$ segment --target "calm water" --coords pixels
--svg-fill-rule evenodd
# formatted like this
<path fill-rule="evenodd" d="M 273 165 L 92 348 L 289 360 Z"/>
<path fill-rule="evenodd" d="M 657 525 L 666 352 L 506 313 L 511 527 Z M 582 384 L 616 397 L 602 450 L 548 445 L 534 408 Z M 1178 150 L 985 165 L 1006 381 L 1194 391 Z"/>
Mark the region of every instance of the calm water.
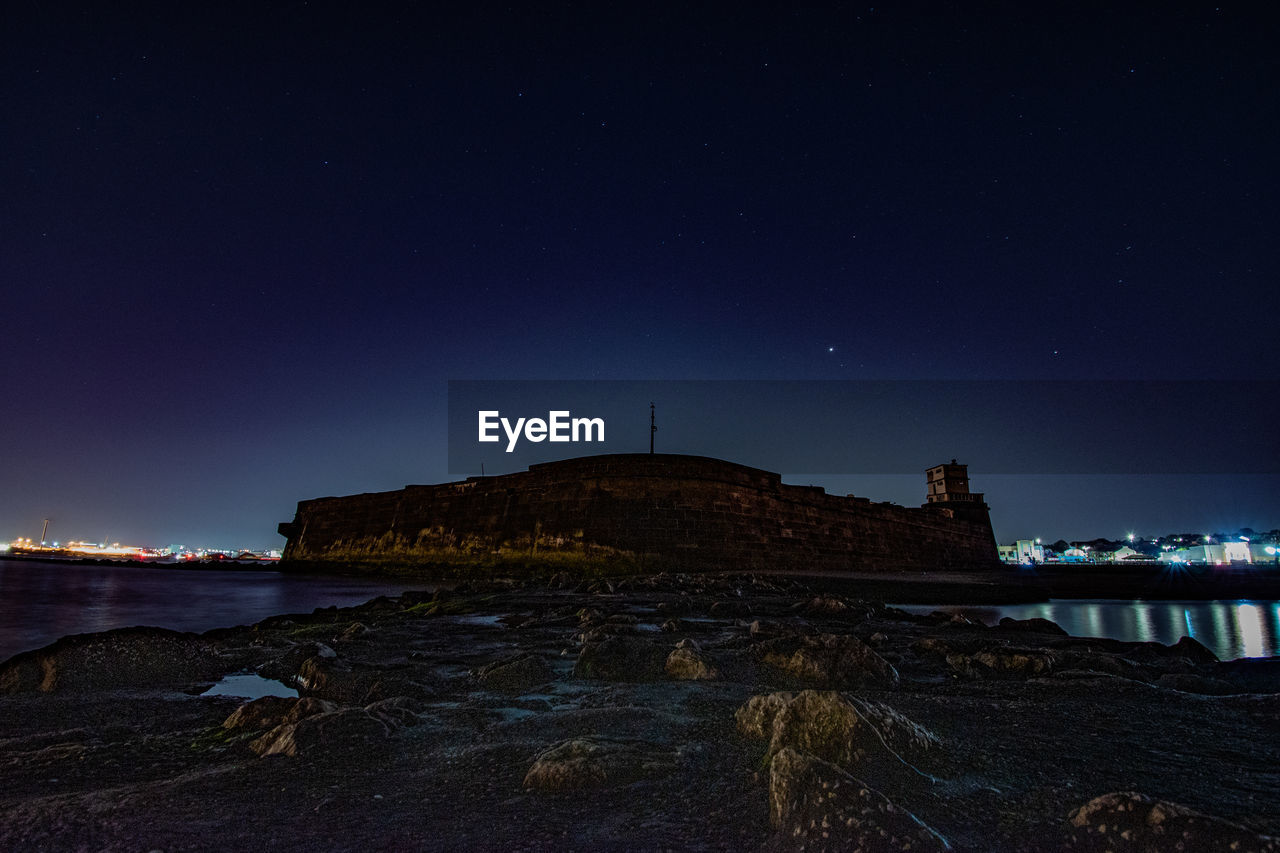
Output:
<path fill-rule="evenodd" d="M 1117 600 L 1062 600 L 1036 604 L 985 606 L 947 606 L 943 607 L 906 605 L 901 608 L 914 613 L 927 613 L 937 610 L 953 613 L 958 612 L 992 626 L 1005 616 L 1017 619 L 1039 617 L 1054 621 L 1073 636 L 1107 637 L 1124 641 L 1153 641 L 1169 645 L 1184 636 L 1191 636 L 1213 651 L 1223 660 L 1245 657 L 1267 657 L 1280 655 L 1280 602 L 1268 600 L 1246 601 L 1143 601 Z"/>
<path fill-rule="evenodd" d="M 44 646 L 62 636 L 137 625 L 159 626 L 188 632 L 251 623 L 272 615 L 294 612 L 309 612 L 318 607 L 354 605 L 383 594 L 396 595 L 410 586 L 348 578 L 289 575 L 266 571 L 234 571 L 78 565 L 52 562 L 0 560 L 0 661 L 20 651 Z"/>

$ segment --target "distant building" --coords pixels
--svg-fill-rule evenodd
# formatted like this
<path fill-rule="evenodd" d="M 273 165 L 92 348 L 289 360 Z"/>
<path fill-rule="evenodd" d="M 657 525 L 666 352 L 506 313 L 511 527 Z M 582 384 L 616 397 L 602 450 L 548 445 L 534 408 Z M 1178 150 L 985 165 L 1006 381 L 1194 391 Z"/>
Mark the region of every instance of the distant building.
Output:
<path fill-rule="evenodd" d="M 1013 545 L 998 545 L 998 553 L 1001 560 L 1006 563 L 1023 565 L 1032 564 L 1041 564 L 1045 562 L 1045 552 L 1043 546 L 1034 539 L 1017 540 Z"/>
<path fill-rule="evenodd" d="M 1280 555 L 1275 546 L 1269 546 L 1261 542 L 1239 541 L 1229 541 L 1215 542 L 1178 547 L 1161 553 L 1158 560 L 1163 563 L 1179 563 L 1205 565 L 1255 564 L 1262 566 L 1280 564 Z M 1269 553 L 1267 547 L 1272 549 Z"/>

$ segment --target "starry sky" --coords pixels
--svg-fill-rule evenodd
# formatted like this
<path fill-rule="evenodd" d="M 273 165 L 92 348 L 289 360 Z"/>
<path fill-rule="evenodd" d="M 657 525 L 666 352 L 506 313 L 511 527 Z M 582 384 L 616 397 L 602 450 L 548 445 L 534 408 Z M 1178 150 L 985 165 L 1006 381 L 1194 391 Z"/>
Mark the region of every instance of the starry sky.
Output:
<path fill-rule="evenodd" d="M 447 480 L 446 382 L 459 379 L 1078 380 L 1257 380 L 1259 392 L 1170 401 L 1169 417 L 1191 408 L 1275 410 L 1280 328 L 1277 306 L 1277 64 L 1273 21 L 1255 4 L 803 4 L 766 7 L 701 4 L 130 3 L 21 2 L 8 5 L 0 39 L 0 376 L 8 393 L 0 421 L 0 540 L 37 535 L 47 516 L 52 538 L 279 548 L 275 526 L 303 499 Z M 1280 526 L 1274 457 L 1250 473 L 1090 477 L 997 474 L 997 460 L 967 459 L 974 488 L 986 491 L 998 536 L 1084 537 Z M 908 504 L 923 502 L 927 458 L 908 476 L 832 477 L 830 488 Z M 713 414 L 688 408 L 664 411 L 670 431 Z"/>

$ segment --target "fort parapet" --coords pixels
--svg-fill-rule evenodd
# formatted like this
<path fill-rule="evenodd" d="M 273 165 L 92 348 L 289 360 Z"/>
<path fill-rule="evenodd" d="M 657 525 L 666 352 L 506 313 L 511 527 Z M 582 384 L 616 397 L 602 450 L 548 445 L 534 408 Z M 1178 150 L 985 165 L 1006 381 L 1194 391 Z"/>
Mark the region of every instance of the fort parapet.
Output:
<path fill-rule="evenodd" d="M 828 494 L 821 488 L 783 484 L 778 474 L 706 457 L 659 454 L 620 454 L 593 456 L 535 465 L 523 472 L 435 485 L 413 485 L 394 491 L 300 501 L 294 521 L 279 525 L 287 540 L 282 564 L 300 571 L 323 564 L 386 569 L 542 566 L 590 566 L 622 571 L 778 569 L 821 572 L 954 570 L 992 567 L 999 564 L 988 509 L 980 494 L 963 492 L 963 500 L 936 499 L 916 508 Z"/>

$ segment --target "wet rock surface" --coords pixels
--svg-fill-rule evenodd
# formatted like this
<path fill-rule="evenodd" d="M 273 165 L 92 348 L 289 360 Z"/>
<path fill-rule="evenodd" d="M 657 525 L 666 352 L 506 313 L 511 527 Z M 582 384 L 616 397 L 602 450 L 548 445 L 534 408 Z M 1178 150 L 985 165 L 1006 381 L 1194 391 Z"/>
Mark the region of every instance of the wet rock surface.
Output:
<path fill-rule="evenodd" d="M 1219 662 L 1194 640 L 1166 646 L 1070 637 L 1037 619 L 991 627 L 948 616 L 917 616 L 772 576 L 657 576 L 583 583 L 562 575 L 545 584 L 487 583 L 278 617 L 197 637 L 147 628 L 70 638 L 0 665 L 0 850 L 877 850 L 1054 851 L 1273 850 L 1280 830 L 1280 695 L 1274 666 Z M 282 680 L 304 693 L 296 699 L 200 696 L 214 679 L 246 671 Z"/>

